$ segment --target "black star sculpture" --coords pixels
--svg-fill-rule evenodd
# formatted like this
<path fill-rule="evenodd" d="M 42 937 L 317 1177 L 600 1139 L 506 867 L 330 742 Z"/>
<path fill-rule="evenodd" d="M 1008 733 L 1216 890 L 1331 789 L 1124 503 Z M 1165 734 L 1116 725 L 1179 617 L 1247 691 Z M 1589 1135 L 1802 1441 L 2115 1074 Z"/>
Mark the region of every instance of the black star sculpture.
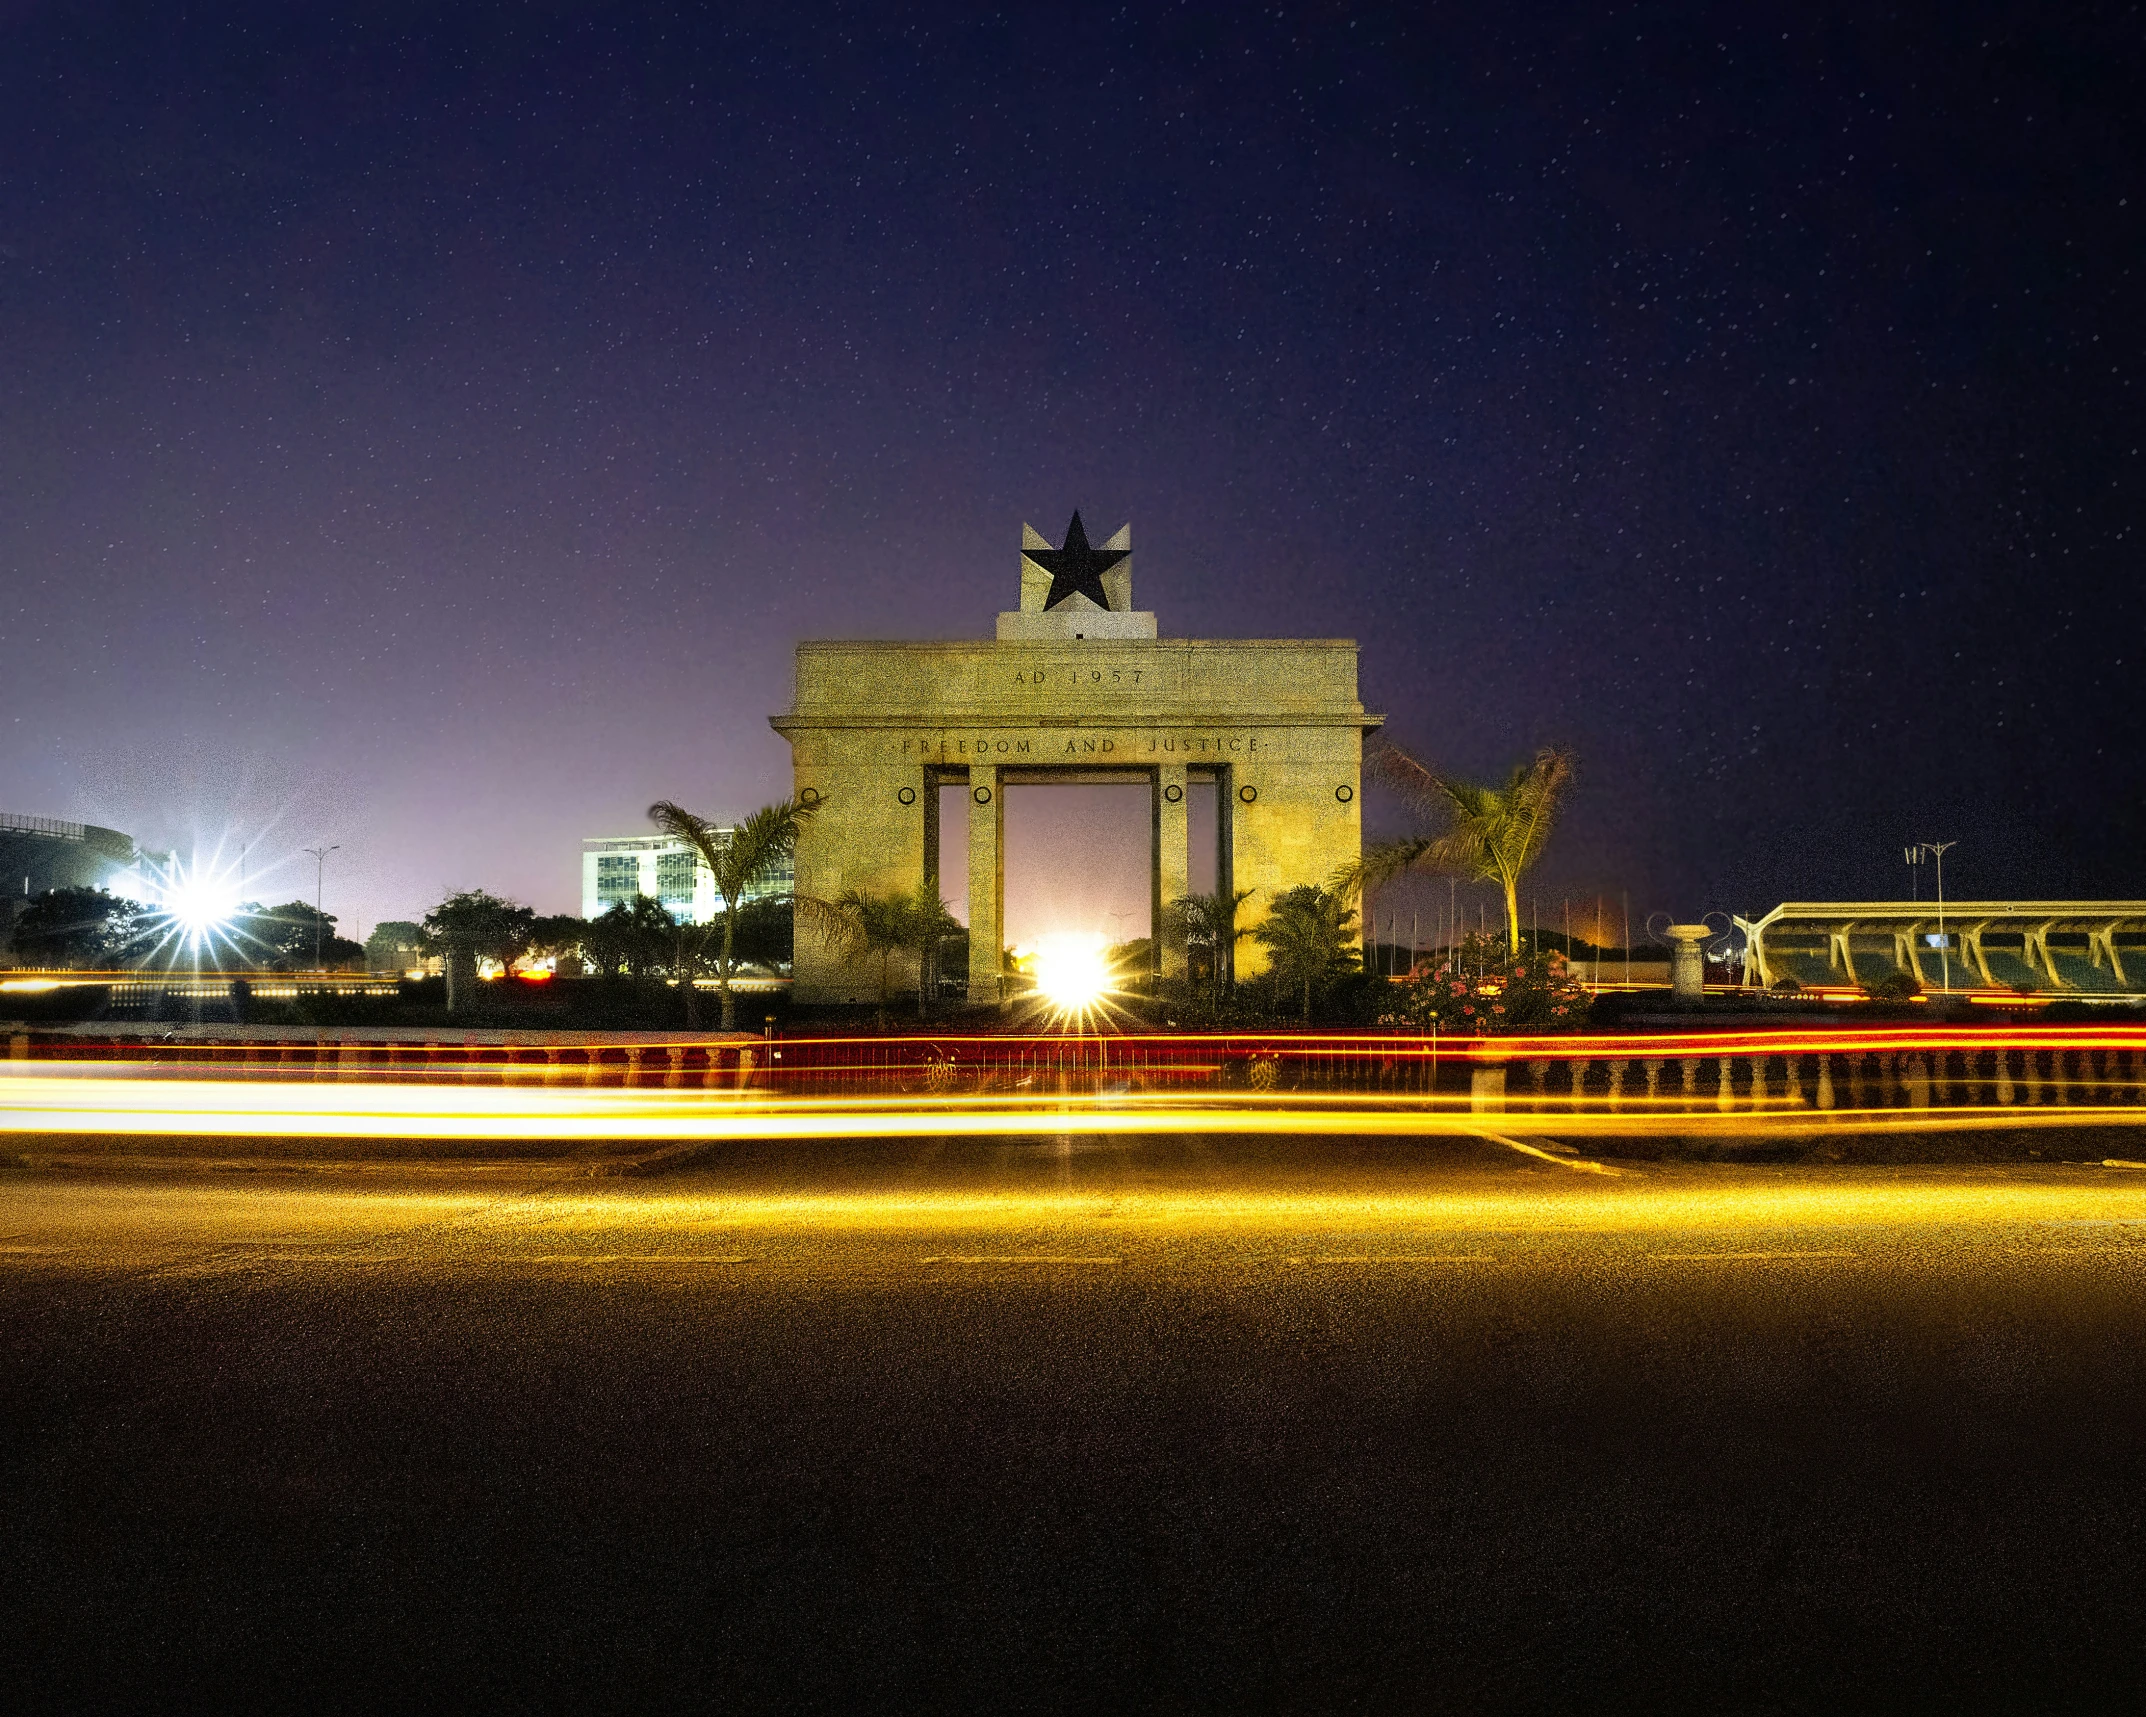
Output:
<path fill-rule="evenodd" d="M 1085 596 L 1106 612 L 1112 607 L 1101 580 L 1103 574 L 1128 557 L 1129 550 L 1096 550 L 1089 545 L 1081 517 L 1077 510 L 1070 520 L 1062 548 L 1024 550 L 1025 557 L 1049 573 L 1052 581 L 1044 606 L 1047 611 L 1076 594 Z"/>

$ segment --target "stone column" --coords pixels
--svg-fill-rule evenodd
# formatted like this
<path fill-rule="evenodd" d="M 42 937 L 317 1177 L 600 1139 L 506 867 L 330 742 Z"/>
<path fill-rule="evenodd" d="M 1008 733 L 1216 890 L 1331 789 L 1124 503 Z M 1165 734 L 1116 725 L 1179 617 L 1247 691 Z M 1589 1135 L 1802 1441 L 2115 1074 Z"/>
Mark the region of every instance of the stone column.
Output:
<path fill-rule="evenodd" d="M 971 1005 L 1001 1000 L 1001 948 L 1003 937 L 1003 797 L 999 770 L 996 765 L 972 764 L 969 774 L 969 858 L 968 891 L 969 956 L 968 999 Z"/>
<path fill-rule="evenodd" d="M 1672 990 L 1677 1001 L 1700 1002 L 1704 995 L 1704 944 L 1714 933 L 1704 924 L 1680 925 L 1674 924 L 1667 927 L 1666 933 L 1672 940 Z"/>
<path fill-rule="evenodd" d="M 1183 764 L 1164 764 L 1156 770 L 1154 809 L 1155 880 L 1152 930 L 1160 956 L 1159 970 L 1165 978 L 1183 978 L 1187 970 L 1187 951 L 1182 938 L 1166 934 L 1167 915 L 1173 902 L 1189 891 L 1189 839 L 1186 798 L 1186 770 Z"/>

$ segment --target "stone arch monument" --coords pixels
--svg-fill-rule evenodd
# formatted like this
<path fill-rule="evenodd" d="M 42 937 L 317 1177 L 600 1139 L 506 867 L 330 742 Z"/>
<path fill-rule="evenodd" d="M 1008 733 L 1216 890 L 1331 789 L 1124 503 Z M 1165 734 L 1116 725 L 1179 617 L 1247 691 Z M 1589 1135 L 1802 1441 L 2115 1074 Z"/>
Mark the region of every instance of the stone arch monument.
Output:
<path fill-rule="evenodd" d="M 808 825 L 795 859 L 798 891 L 830 899 L 851 888 L 906 892 L 937 869 L 943 839 L 967 843 L 971 1001 L 999 998 L 1004 912 L 1004 788 L 1010 784 L 1145 781 L 1152 793 L 1154 913 L 1188 889 L 1187 784 L 1216 783 L 1219 886 L 1256 890 L 1245 911 L 1251 923 L 1281 890 L 1327 879 L 1360 852 L 1362 740 L 1383 722 L 1358 701 L 1356 641 L 1336 639 L 1227 640 L 1159 638 L 1154 613 L 1133 609 L 1130 527 L 1092 547 L 1077 512 L 1059 548 L 1023 526 L 1020 608 L 998 615 L 996 639 L 931 642 L 812 641 L 797 646 L 794 707 L 770 722 L 792 745 L 795 793 L 826 806 Z M 862 970 L 845 966 L 800 929 L 794 993 L 803 1002 L 870 999 L 877 986 Z M 965 827 L 940 827 L 940 787 L 964 784 Z M 1183 955 L 1156 938 L 1166 972 L 1182 968 Z M 1260 969 L 1261 951 L 1246 942 L 1238 970 Z"/>

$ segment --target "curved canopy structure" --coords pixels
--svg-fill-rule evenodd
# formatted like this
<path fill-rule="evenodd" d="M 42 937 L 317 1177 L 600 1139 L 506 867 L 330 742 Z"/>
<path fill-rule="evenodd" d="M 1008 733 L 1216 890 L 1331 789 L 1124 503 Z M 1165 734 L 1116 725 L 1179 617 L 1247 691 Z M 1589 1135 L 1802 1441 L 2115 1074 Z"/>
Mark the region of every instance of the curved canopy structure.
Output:
<path fill-rule="evenodd" d="M 1903 971 L 1926 989 L 2094 998 L 2146 997 L 2146 901 L 1957 901 L 1784 903 L 1756 920 L 1734 919 L 1747 938 L 1744 984 L 1768 989 L 1788 978 L 1807 989 L 1863 987 Z"/>

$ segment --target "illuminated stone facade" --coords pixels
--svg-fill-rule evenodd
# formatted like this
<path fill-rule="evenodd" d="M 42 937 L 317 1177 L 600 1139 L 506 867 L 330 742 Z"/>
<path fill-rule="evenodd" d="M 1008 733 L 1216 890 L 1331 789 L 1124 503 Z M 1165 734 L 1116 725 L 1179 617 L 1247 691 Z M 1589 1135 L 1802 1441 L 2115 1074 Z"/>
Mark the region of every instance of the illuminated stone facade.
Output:
<path fill-rule="evenodd" d="M 937 871 L 943 841 L 967 842 L 971 1001 L 998 998 L 1004 918 L 1004 789 L 1009 783 L 1144 781 L 1152 790 L 1155 914 L 1188 889 L 1187 782 L 1217 783 L 1219 886 L 1255 889 L 1243 921 L 1256 922 L 1276 893 L 1302 883 L 1322 884 L 1359 853 L 1362 739 L 1381 722 L 1359 702 L 1355 641 L 1160 639 L 1152 615 L 1132 611 L 1129 531 L 1090 551 L 1076 521 L 1063 551 L 1024 531 L 1022 609 L 1002 616 L 996 641 L 803 643 L 797 648 L 795 704 L 771 723 L 792 745 L 795 792 L 823 802 L 796 854 L 796 889 L 828 900 L 851 888 L 903 892 Z M 841 964 L 799 927 L 795 994 L 803 1001 L 864 1000 L 877 994 L 876 978 Z M 964 785 L 965 827 L 940 828 L 940 786 Z M 1240 972 L 1258 970 L 1261 951 L 1248 941 L 1237 958 Z M 1183 951 L 1164 946 L 1165 971 L 1182 968 Z"/>

